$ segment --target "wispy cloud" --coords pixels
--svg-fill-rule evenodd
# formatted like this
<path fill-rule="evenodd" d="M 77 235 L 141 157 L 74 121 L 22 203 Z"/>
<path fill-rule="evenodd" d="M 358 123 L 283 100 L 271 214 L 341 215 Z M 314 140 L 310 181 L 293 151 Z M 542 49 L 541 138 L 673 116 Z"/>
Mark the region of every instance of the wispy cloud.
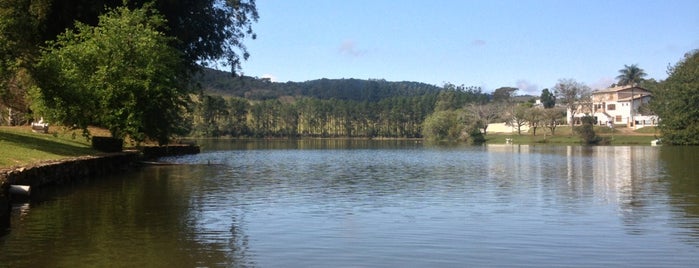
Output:
<path fill-rule="evenodd" d="M 338 51 L 338 53 L 349 56 L 354 57 L 359 57 L 363 56 L 367 54 L 367 50 L 365 49 L 360 49 L 357 45 L 353 40 L 346 40 L 339 46 Z"/>
<path fill-rule="evenodd" d="M 487 44 L 486 41 L 478 39 L 471 41 L 470 45 L 476 47 L 481 47 L 486 45 Z"/>
<path fill-rule="evenodd" d="M 516 82 L 516 86 L 519 90 L 518 94 L 523 95 L 532 95 L 536 96 L 540 95 L 539 88 L 539 86 L 530 82 L 530 81 L 523 79 L 521 79 Z"/>

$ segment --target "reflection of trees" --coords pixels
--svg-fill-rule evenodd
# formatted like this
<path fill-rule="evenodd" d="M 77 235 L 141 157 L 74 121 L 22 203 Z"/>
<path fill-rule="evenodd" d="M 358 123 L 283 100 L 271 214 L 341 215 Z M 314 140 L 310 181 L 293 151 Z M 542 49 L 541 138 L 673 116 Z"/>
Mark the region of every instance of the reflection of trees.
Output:
<path fill-rule="evenodd" d="M 222 224 L 226 225 L 219 239 L 207 239 L 203 237 L 214 233 L 199 233 L 202 224 L 212 219 L 207 213 L 195 214 L 202 211 L 196 202 L 189 199 L 192 188 L 201 187 L 189 167 L 154 167 L 115 177 L 91 181 L 73 188 L 63 187 L 62 192 L 50 193 L 46 197 L 56 199 L 33 204 L 25 216 L 13 219 L 13 228 L 10 235 L 0 242 L 0 262 L 9 266 L 30 267 L 73 267 L 78 266 L 111 267 L 189 267 L 212 266 L 239 266 L 246 263 L 244 242 L 246 237 L 234 218 L 228 218 Z M 221 238 L 233 242 L 222 242 Z"/>
<path fill-rule="evenodd" d="M 665 179 L 668 181 L 668 189 L 670 197 L 670 204 L 674 206 L 687 220 L 677 222 L 678 225 L 692 229 L 692 236 L 699 241 L 699 147 L 663 146 L 660 151 L 660 159 L 666 173 Z"/>

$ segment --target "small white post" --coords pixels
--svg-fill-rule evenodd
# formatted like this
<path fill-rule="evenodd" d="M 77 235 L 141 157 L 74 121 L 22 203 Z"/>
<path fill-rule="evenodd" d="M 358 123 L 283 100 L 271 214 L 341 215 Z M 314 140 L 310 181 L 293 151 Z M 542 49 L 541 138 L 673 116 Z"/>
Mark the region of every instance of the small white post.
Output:
<path fill-rule="evenodd" d="M 10 185 L 9 192 L 10 194 L 15 195 L 30 196 L 31 191 L 31 187 L 28 185 Z"/>

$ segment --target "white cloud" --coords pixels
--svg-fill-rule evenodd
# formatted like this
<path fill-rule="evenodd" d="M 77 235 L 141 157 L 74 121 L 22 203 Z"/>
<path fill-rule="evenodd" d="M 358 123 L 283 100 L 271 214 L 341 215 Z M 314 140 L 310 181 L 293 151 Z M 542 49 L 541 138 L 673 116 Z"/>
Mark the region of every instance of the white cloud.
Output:
<path fill-rule="evenodd" d="M 536 96 L 540 95 L 540 91 L 539 86 L 528 81 L 524 79 L 521 79 L 516 82 L 516 86 L 519 90 L 518 94 L 521 95 L 532 95 Z"/>
<path fill-rule="evenodd" d="M 347 40 L 342 43 L 338 49 L 338 53 L 354 57 L 359 57 L 363 56 L 367 54 L 367 50 L 358 48 L 357 44 L 352 40 Z"/>

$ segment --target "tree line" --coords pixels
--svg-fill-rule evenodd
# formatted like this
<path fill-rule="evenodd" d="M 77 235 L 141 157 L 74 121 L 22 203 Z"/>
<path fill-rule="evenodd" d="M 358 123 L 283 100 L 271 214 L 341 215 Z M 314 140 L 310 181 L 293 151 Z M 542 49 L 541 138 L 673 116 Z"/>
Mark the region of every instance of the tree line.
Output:
<path fill-rule="evenodd" d="M 434 86 L 411 82 L 391 82 L 381 81 L 378 88 L 373 87 L 376 81 L 351 79 L 329 80 L 325 83 L 337 85 L 339 92 L 352 92 L 352 85 L 363 84 L 378 92 L 391 92 L 379 98 L 369 97 L 360 98 L 356 96 L 343 98 L 343 94 L 327 97 L 310 94 L 257 100 L 228 95 L 200 94 L 192 106 L 192 134 L 199 136 L 238 136 L 261 137 L 354 137 L 419 138 L 423 137 L 423 121 L 437 109 L 457 109 L 469 103 L 485 103 L 490 99 L 489 94 L 481 92 L 480 88 L 459 86 L 448 84 L 441 88 Z M 413 88 L 421 94 L 404 94 L 405 84 L 419 84 L 424 86 Z M 339 89 L 345 84 L 350 84 L 349 88 Z M 359 87 L 358 92 L 366 90 Z"/>
<path fill-rule="evenodd" d="M 425 138 L 435 140 L 467 141 L 474 143 L 483 142 L 489 123 L 506 122 L 516 127 L 521 135 L 521 127 L 528 123 L 535 136 L 538 128 L 543 128 L 552 133 L 563 122 L 564 112 L 560 107 L 554 107 L 557 98 L 546 88 L 541 94 L 546 101 L 542 107 L 534 107 L 534 96 L 524 103 L 515 100 L 517 88 L 501 87 L 490 93 L 485 93 L 478 87 L 459 86 L 447 83 L 441 87 L 411 82 L 395 82 L 349 79 L 324 79 L 298 83 L 277 83 L 264 79 L 245 77 L 246 87 L 211 90 L 212 86 L 206 83 L 213 80 L 199 81 L 204 90 L 192 104 L 192 135 L 214 137 L 226 136 L 235 137 L 340 137 L 385 138 Z M 254 85 L 261 85 L 269 90 L 271 95 L 280 97 L 255 99 L 240 97 L 243 92 L 257 91 Z M 318 80 L 327 86 L 332 85 L 327 91 L 337 93 L 337 96 L 302 93 L 314 91 L 303 87 L 315 87 Z M 380 99 L 361 94 L 355 94 L 350 97 L 342 97 L 353 92 L 365 92 L 368 88 L 385 94 Z M 229 76 L 218 81 L 232 80 L 224 84 L 234 85 L 236 78 Z M 406 89 L 412 90 L 406 94 Z"/>

